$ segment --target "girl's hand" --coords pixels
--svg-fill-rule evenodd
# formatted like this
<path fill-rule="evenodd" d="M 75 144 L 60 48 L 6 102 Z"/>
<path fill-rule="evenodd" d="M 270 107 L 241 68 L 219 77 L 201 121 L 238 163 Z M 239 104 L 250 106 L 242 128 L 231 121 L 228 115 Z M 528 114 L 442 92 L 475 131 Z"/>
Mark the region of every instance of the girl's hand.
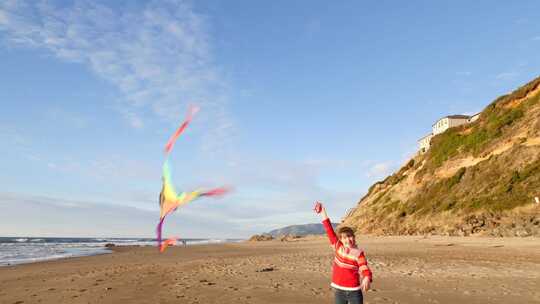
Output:
<path fill-rule="evenodd" d="M 368 291 L 370 289 L 371 281 L 370 283 L 370 278 L 366 277 L 364 277 L 361 283 L 361 288 L 364 293 Z"/>
<path fill-rule="evenodd" d="M 324 207 L 321 202 L 316 201 L 316 203 L 314 207 L 314 211 L 318 214 L 320 214 L 322 219 L 324 220 L 328 218 L 328 216 Z"/>

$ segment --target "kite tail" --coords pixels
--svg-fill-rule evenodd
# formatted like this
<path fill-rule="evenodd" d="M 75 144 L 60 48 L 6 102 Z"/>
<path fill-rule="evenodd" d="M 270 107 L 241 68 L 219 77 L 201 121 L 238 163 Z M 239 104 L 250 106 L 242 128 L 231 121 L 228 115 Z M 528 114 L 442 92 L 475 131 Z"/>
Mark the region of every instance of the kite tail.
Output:
<path fill-rule="evenodd" d="M 188 113 L 184 121 L 177 130 L 171 137 L 166 144 L 164 152 L 166 154 L 170 153 L 173 147 L 175 142 L 177 139 L 184 131 L 187 127 L 191 121 L 193 117 L 199 110 L 199 108 L 195 106 L 190 106 Z"/>
<path fill-rule="evenodd" d="M 168 246 L 172 246 L 176 244 L 177 238 L 173 237 L 174 238 L 170 238 L 164 241 L 163 242 L 159 248 L 160 252 L 164 252 L 165 250 Z"/>
<path fill-rule="evenodd" d="M 156 229 L 157 237 L 157 242 L 158 248 L 161 248 L 162 240 L 162 227 L 165 217 L 162 217 L 159 222 Z"/>
<path fill-rule="evenodd" d="M 223 195 L 230 191 L 229 188 L 223 187 L 219 187 L 221 188 L 216 188 L 211 190 L 200 193 L 199 196 L 218 196 Z"/>

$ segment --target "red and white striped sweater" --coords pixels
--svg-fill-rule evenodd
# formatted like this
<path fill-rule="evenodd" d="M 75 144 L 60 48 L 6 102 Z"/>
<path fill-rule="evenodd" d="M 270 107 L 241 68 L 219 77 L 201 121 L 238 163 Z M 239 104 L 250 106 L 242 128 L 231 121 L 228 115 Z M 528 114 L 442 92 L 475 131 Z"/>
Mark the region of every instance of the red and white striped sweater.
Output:
<path fill-rule="evenodd" d="M 368 266 L 364 253 L 360 248 L 346 248 L 338 238 L 335 233 L 329 219 L 327 218 L 322 222 L 335 253 L 335 257 L 333 262 L 332 281 L 331 286 L 338 289 L 345 290 L 360 290 L 360 278 L 367 277 L 372 281 L 372 273 Z"/>

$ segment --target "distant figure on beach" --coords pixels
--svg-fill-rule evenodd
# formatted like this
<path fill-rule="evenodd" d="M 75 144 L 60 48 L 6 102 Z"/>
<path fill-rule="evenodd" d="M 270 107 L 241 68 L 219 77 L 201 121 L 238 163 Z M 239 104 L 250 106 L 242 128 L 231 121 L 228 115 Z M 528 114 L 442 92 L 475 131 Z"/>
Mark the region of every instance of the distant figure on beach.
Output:
<path fill-rule="evenodd" d="M 320 214 L 322 218 L 322 223 L 326 231 L 335 254 L 332 273 L 332 281 L 331 285 L 334 289 L 335 293 L 335 304 L 358 304 L 363 303 L 363 294 L 369 290 L 372 280 L 372 273 L 368 266 L 363 250 L 357 247 L 354 232 L 350 227 L 339 227 L 337 236 L 334 231 L 332 225 L 324 207 L 321 203 L 317 202 L 314 209 L 316 213 Z"/>

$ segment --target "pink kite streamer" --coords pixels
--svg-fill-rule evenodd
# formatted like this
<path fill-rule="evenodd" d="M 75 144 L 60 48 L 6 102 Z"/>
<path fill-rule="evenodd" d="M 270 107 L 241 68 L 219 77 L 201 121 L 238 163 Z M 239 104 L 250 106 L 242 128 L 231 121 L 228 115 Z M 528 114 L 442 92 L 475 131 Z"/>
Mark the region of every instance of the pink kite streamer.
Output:
<path fill-rule="evenodd" d="M 201 193 L 200 196 L 218 196 L 223 195 L 230 191 L 230 189 L 229 188 L 221 187 L 222 188 L 217 188 L 212 190 Z"/>
<path fill-rule="evenodd" d="M 174 246 L 176 244 L 177 240 L 177 238 L 170 238 L 166 240 L 160 245 L 160 252 L 164 252 L 167 247 L 170 246 Z"/>
<path fill-rule="evenodd" d="M 168 141 L 165 147 L 165 154 L 166 154 L 170 153 L 174 145 L 174 144 L 178 138 L 184 131 L 187 127 L 191 121 L 193 117 L 199 110 L 199 108 L 195 106 L 191 106 L 188 111 L 188 113 L 183 123 L 181 124 L 177 130 L 171 137 Z"/>

